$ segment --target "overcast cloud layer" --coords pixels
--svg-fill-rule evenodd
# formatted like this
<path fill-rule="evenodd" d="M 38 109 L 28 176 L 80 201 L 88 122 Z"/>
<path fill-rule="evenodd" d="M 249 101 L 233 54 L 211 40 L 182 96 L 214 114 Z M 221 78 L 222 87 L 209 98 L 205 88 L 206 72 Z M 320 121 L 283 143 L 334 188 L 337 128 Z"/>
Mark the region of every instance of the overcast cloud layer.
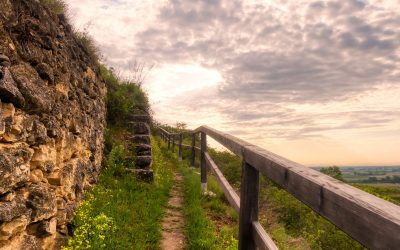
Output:
<path fill-rule="evenodd" d="M 98 42 L 108 65 L 127 73 L 134 60 L 156 65 L 144 86 L 148 89 L 157 118 L 165 122 L 185 121 L 192 127 L 206 123 L 305 164 L 399 164 L 400 128 L 400 3 L 396 1 L 337 0 L 329 1 L 296 1 L 278 0 L 274 1 L 204 0 L 139 1 L 69 0 L 71 14 L 77 26 L 82 28 L 88 25 L 90 32 Z"/>

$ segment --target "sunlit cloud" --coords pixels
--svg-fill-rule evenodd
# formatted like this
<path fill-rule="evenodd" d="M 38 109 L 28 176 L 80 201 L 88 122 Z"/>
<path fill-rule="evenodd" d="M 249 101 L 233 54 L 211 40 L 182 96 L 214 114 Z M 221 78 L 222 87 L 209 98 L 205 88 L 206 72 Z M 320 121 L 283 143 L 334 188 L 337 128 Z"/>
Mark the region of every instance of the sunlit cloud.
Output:
<path fill-rule="evenodd" d="M 184 121 L 191 127 L 207 124 L 228 132 L 278 153 L 305 164 L 400 164 L 397 150 L 400 146 L 400 28 L 400 1 L 371 0 L 290 1 L 284 0 L 193 0 L 137 1 L 69 0 L 71 15 L 76 27 L 86 27 L 99 44 L 106 64 L 127 73 L 135 59 L 154 66 L 144 85 L 149 95 L 157 119 L 172 124 L 178 121 Z"/>

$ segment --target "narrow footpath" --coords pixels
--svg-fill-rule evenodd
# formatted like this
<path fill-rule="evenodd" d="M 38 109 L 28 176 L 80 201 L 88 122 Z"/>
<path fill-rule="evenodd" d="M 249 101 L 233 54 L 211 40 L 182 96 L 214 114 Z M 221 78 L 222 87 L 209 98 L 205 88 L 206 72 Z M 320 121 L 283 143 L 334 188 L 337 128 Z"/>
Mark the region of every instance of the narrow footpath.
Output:
<path fill-rule="evenodd" d="M 178 173 L 174 171 L 174 182 L 173 186 L 171 190 L 170 196 L 166 210 L 165 216 L 162 221 L 162 230 L 161 249 L 166 250 L 171 250 L 184 249 L 185 244 L 184 227 L 183 202 L 183 177 Z"/>

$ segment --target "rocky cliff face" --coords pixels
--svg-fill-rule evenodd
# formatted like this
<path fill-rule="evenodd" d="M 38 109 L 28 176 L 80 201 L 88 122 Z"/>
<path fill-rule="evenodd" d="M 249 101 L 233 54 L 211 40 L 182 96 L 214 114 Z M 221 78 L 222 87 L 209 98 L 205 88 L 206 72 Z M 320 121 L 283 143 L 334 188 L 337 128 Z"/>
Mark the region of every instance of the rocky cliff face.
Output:
<path fill-rule="evenodd" d="M 34 0 L 0 0 L 0 226 L 0 249 L 46 249 L 59 248 L 58 243 L 68 232 L 68 224 L 78 201 L 84 192 L 96 181 L 102 158 L 106 111 L 104 100 L 106 93 L 105 85 L 98 73 L 98 69 L 85 48 L 75 37 L 64 16 L 53 14 Z"/>

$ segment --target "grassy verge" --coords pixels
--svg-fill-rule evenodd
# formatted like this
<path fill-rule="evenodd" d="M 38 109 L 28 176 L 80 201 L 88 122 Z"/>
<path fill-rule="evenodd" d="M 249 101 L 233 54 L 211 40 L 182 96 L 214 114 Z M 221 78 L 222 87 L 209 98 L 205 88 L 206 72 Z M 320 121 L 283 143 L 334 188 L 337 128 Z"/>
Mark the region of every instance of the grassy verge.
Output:
<path fill-rule="evenodd" d="M 74 235 L 68 242 L 68 246 L 63 249 L 158 249 L 161 235 L 160 226 L 160 222 L 163 215 L 164 207 L 168 199 L 170 188 L 172 184 L 172 173 L 171 166 L 161 153 L 157 145 L 153 143 L 154 162 L 153 167 L 155 171 L 155 178 L 154 183 L 146 183 L 136 180 L 135 177 L 123 172 L 126 164 L 123 159 L 126 153 L 122 146 L 114 146 L 108 155 L 105 166 L 101 174 L 99 182 L 89 194 L 76 212 L 74 223 L 76 227 Z"/>
<path fill-rule="evenodd" d="M 172 184 L 172 173 L 171 166 L 161 153 L 157 144 L 152 143 L 154 179 L 154 183 L 143 183 L 124 169 L 135 167 L 131 160 L 136 154 L 135 150 L 130 143 L 126 140 L 130 135 L 127 125 L 130 114 L 149 114 L 149 105 L 146 93 L 137 84 L 127 84 L 117 77 L 114 73 L 99 64 L 101 73 L 107 85 L 108 92 L 106 97 L 107 107 L 107 119 L 108 125 L 105 137 L 105 157 L 98 182 L 92 190 L 86 194 L 86 198 L 80 203 L 79 207 L 75 212 L 73 223 L 74 230 L 73 237 L 69 239 L 64 249 L 158 249 L 161 235 L 161 221 Z"/>
<path fill-rule="evenodd" d="M 262 177 L 260 183 L 260 222 L 271 236 L 280 249 L 364 249 L 361 245 L 348 236 L 329 222 L 310 209 L 284 190 L 274 184 L 266 178 Z M 230 183 L 236 188 L 240 188 L 241 164 L 241 160 L 236 156 L 226 152 L 218 152 L 210 149 L 210 154 Z"/>
<path fill-rule="evenodd" d="M 200 175 L 198 171 L 190 169 L 189 160 L 178 161 L 176 153 L 167 152 L 166 146 L 163 142 L 162 151 L 179 170 L 184 175 L 184 203 L 185 227 L 185 234 L 187 241 L 187 249 L 199 250 L 204 249 L 227 249 L 232 250 L 237 248 L 238 218 L 234 211 L 227 203 L 224 197 L 223 192 L 212 175 L 208 176 L 208 189 L 216 195 L 203 195 L 201 190 L 200 181 Z M 187 152 L 185 150 L 184 155 L 184 159 L 189 159 Z"/>

